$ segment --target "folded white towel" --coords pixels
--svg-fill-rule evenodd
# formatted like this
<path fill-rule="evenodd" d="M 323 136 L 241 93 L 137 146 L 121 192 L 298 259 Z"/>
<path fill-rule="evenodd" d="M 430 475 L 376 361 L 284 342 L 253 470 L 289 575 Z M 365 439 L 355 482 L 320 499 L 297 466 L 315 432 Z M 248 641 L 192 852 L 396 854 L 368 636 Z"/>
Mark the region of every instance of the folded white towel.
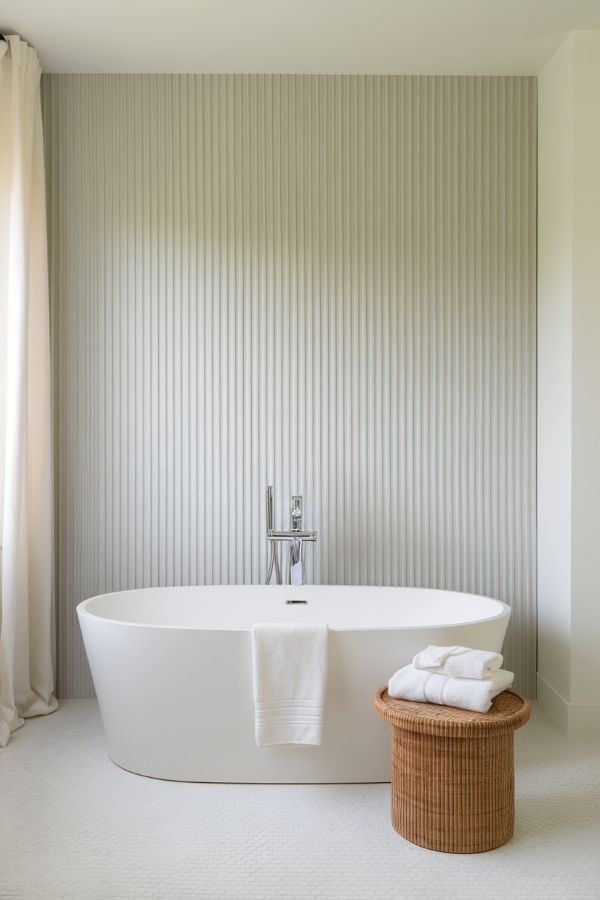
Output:
<path fill-rule="evenodd" d="M 259 623 L 252 626 L 253 685 L 255 709 L 255 736 L 258 747 L 279 744 L 296 744 L 319 745 L 321 740 L 327 669 L 327 624 Z"/>
<path fill-rule="evenodd" d="M 413 662 L 416 669 L 424 669 L 449 676 L 478 679 L 487 678 L 494 672 L 500 669 L 503 661 L 503 656 L 499 653 L 468 648 L 460 646 L 453 646 L 443 647 L 430 645 L 414 657 Z"/>
<path fill-rule="evenodd" d="M 514 679 L 514 673 L 501 669 L 494 672 L 489 678 L 481 679 L 451 677 L 415 668 L 412 663 L 395 672 L 388 682 L 388 695 L 394 698 L 452 706 L 485 713 L 490 709 L 493 698 L 511 685 Z"/>

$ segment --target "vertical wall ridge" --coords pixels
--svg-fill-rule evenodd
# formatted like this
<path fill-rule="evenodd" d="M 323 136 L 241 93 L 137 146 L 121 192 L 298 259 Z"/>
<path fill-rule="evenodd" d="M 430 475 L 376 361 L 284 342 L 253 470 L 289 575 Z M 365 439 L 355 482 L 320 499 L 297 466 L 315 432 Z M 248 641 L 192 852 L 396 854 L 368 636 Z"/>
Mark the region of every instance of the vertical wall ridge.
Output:
<path fill-rule="evenodd" d="M 535 80 L 530 78 L 357 76 L 49 76 L 42 78 L 48 182 L 56 453 L 59 686 L 61 696 L 89 696 L 93 692 L 73 610 L 79 600 L 104 591 L 153 585 L 262 581 L 265 575 L 264 488 L 275 484 L 277 520 L 286 524 L 291 493 L 304 494 L 307 523 L 319 529 L 319 544 L 307 550 L 308 578 L 316 582 L 406 584 L 497 595 L 514 608 L 505 654 L 524 691 L 533 694 L 535 665 Z"/>

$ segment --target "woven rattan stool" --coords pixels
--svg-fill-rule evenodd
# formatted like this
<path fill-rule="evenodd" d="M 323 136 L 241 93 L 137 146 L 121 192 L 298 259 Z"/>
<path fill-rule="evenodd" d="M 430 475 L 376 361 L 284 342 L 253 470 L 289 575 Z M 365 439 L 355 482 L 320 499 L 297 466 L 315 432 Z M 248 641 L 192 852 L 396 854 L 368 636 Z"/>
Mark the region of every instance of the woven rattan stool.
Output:
<path fill-rule="evenodd" d="M 392 825 L 403 837 L 416 844 L 433 850 L 458 853 L 475 853 L 499 847 L 511 838 L 514 828 L 514 771 L 513 732 L 527 721 L 530 715 L 530 703 L 514 691 L 505 691 L 496 697 L 489 712 L 484 714 L 446 706 L 392 699 L 383 687 L 376 695 L 375 706 L 378 713 L 392 725 Z"/>

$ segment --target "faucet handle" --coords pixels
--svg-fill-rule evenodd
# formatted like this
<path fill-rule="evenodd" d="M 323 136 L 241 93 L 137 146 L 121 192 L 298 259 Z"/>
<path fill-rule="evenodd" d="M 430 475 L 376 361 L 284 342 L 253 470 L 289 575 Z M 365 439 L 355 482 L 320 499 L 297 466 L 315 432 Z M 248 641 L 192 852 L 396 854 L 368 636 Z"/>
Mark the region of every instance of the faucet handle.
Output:
<path fill-rule="evenodd" d="M 297 531 L 301 530 L 303 513 L 302 495 L 293 495 L 291 499 L 291 506 L 290 510 L 291 514 L 291 522 L 292 530 Z"/>

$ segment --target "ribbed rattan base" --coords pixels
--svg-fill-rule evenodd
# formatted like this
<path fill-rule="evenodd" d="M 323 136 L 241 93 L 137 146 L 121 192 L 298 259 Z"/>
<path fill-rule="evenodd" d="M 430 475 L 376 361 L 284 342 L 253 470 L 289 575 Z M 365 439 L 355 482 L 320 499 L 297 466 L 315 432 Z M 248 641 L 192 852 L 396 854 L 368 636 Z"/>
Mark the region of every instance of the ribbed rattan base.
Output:
<path fill-rule="evenodd" d="M 383 688 L 376 697 L 376 709 L 392 726 L 392 824 L 401 835 L 413 843 L 433 850 L 457 853 L 476 853 L 499 847 L 512 837 L 514 826 L 514 771 L 513 732 L 530 717 L 529 703 L 513 691 L 506 691 L 496 699 L 490 713 L 480 714 L 449 707 L 392 700 Z"/>

